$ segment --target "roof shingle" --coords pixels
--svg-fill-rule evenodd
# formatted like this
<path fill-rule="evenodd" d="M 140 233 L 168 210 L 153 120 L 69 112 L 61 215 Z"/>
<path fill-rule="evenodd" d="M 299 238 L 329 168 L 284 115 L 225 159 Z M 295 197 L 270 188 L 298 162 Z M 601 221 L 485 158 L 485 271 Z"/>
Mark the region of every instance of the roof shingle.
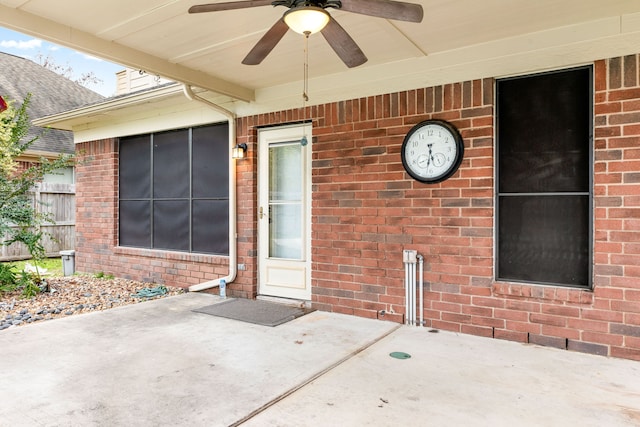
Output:
<path fill-rule="evenodd" d="M 30 60 L 5 53 L 0 52 L 0 95 L 7 100 L 15 100 L 21 104 L 29 92 L 33 95 L 28 109 L 29 118 L 33 119 L 70 110 L 103 100 L 103 96 L 72 81 Z M 32 127 L 29 133 L 28 137 L 40 136 L 31 146 L 31 150 L 61 153 L 70 153 L 74 152 L 72 132 Z"/>

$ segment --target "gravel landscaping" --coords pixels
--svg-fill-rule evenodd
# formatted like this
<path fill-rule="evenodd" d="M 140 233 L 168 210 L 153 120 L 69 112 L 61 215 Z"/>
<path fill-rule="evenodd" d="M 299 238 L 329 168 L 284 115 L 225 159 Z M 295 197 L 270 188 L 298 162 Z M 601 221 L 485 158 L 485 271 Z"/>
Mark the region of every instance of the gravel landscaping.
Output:
<path fill-rule="evenodd" d="M 24 299 L 19 291 L 0 294 L 0 331 L 13 327 L 21 326 L 35 322 L 113 308 L 179 294 L 184 292 L 183 288 L 161 287 L 159 285 L 122 279 L 111 279 L 77 275 L 65 277 L 50 277 L 46 279 L 51 291 L 41 293 L 30 299 Z"/>

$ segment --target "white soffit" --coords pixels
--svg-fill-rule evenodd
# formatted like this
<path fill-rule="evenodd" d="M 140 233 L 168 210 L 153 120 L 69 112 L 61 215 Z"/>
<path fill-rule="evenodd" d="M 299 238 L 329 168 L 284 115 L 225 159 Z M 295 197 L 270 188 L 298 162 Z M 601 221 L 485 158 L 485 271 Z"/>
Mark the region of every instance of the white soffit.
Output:
<path fill-rule="evenodd" d="M 419 24 L 387 20 L 336 10 L 329 11 L 360 46 L 369 59 L 368 63 L 353 69 L 346 68 L 320 35 L 311 36 L 309 43 L 310 104 L 321 103 L 478 78 L 524 73 L 585 63 L 598 59 L 639 52 L 640 0 L 414 0 L 424 6 L 425 20 Z M 92 0 L 0 0 L 0 25 L 80 50 L 108 60 L 213 91 L 237 99 L 230 107 L 240 114 L 251 114 L 301 106 L 303 37 L 289 31 L 261 65 L 242 66 L 241 59 L 284 12 L 284 7 L 267 7 L 191 15 L 186 12 L 190 5 L 208 2 L 200 0 Z"/>

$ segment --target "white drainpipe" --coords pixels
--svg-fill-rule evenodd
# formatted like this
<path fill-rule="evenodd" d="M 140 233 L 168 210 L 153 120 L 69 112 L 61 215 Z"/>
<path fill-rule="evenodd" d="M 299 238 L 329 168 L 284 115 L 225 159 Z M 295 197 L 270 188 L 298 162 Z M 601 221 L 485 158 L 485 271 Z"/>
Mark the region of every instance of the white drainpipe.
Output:
<path fill-rule="evenodd" d="M 415 314 L 416 306 L 415 300 L 416 294 L 416 273 L 417 251 L 413 250 L 403 250 L 403 260 L 405 268 L 405 324 L 410 325 L 416 325 L 416 320 Z"/>
<path fill-rule="evenodd" d="M 237 180 L 236 173 L 236 161 L 229 155 L 229 257 L 229 271 L 227 276 L 190 286 L 188 291 L 193 292 L 200 291 L 219 286 L 221 280 L 225 280 L 227 284 L 234 281 L 237 275 L 237 217 L 236 213 L 237 205 L 236 184 Z M 194 100 L 202 103 L 222 114 L 228 119 L 229 127 L 229 153 L 236 144 L 236 117 L 234 113 L 195 94 L 189 85 L 184 84 L 183 89 L 185 96 L 190 100 Z"/>
<path fill-rule="evenodd" d="M 424 284 L 424 257 L 418 253 L 417 258 L 418 258 L 419 272 L 418 278 L 419 294 L 419 310 L 420 308 L 419 317 L 419 321 L 418 326 L 424 326 L 424 321 L 423 317 L 424 309 L 424 292 L 423 288 Z"/>

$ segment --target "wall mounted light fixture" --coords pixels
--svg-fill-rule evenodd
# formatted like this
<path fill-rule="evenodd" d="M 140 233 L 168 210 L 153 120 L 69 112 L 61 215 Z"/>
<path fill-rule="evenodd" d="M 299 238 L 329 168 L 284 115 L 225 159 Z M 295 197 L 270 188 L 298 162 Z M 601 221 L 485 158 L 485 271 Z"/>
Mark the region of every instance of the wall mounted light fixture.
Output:
<path fill-rule="evenodd" d="M 235 159 L 241 159 L 245 157 L 245 154 L 248 148 L 246 143 L 240 143 L 242 144 L 237 144 L 232 150 L 232 158 Z"/>

